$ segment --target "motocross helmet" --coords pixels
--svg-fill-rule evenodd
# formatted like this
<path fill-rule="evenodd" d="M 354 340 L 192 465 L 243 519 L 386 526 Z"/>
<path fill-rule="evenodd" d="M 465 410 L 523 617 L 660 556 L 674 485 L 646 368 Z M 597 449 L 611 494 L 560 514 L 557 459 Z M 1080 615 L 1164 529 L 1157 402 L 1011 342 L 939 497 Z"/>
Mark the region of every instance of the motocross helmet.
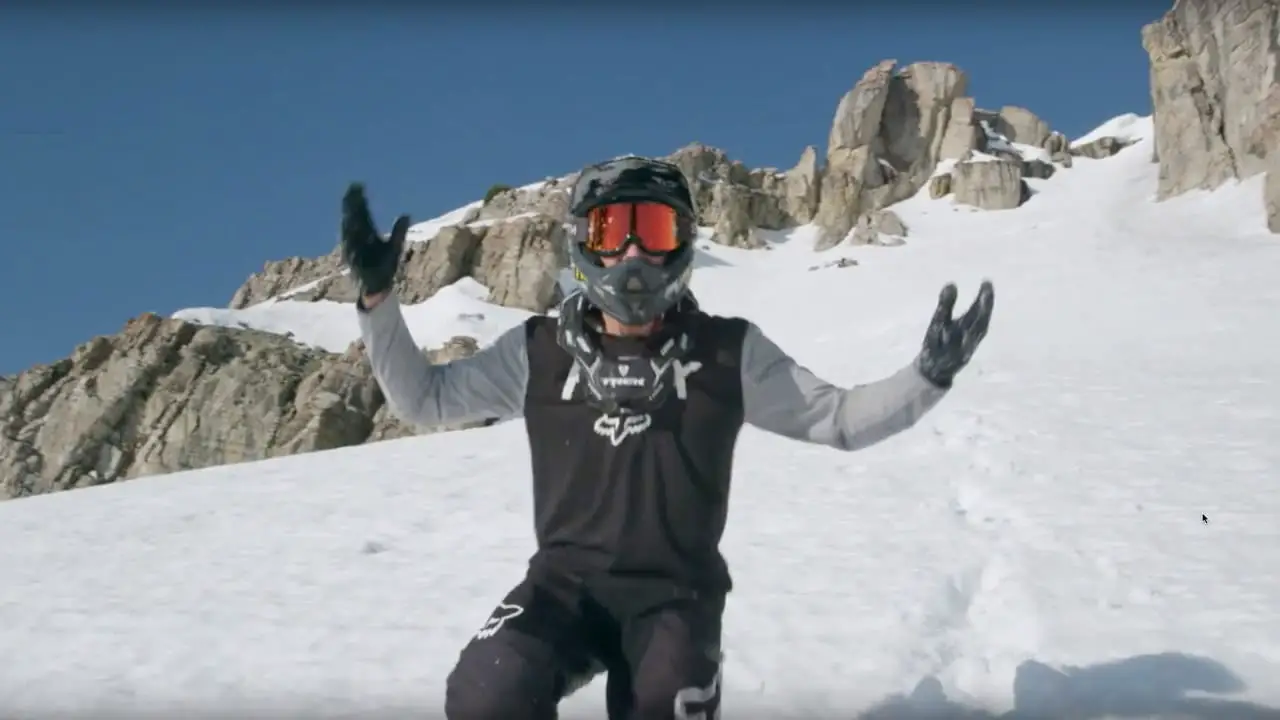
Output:
<path fill-rule="evenodd" d="M 632 155 L 585 167 L 573 185 L 569 206 L 569 259 L 589 304 L 626 325 L 641 325 L 660 318 L 686 295 L 692 268 L 697 213 L 688 181 L 677 165 Z M 601 259 L 624 255 L 631 244 L 637 244 L 646 255 L 662 258 L 660 264 L 641 257 L 629 257 L 607 268 Z"/>
<path fill-rule="evenodd" d="M 690 354 L 697 304 L 688 288 L 694 253 L 696 213 L 688 182 L 678 167 L 661 161 L 629 156 L 584 168 L 573 186 L 569 208 L 572 230 L 569 237 L 569 257 L 581 287 L 560 303 L 557 342 L 574 360 L 571 386 L 590 404 L 609 414 L 642 414 L 662 405 L 673 389 L 672 367 Z M 643 325 L 661 318 L 663 322 L 647 340 L 647 349 L 636 355 L 615 356 L 604 352 L 601 342 L 603 328 L 598 313 L 606 314 L 627 325 Z M 624 257 L 633 243 L 648 257 L 629 257 L 607 267 L 603 259 Z"/>

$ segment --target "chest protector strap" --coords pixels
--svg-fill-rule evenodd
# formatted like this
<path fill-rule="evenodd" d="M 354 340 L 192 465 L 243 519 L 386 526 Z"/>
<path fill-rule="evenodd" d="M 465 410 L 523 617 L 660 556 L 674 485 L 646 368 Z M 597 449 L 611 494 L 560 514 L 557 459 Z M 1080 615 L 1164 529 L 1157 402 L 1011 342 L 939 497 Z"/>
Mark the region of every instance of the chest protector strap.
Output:
<path fill-rule="evenodd" d="M 688 356 L 692 347 L 692 334 L 689 319 L 697 305 L 691 294 L 687 294 L 667 315 L 654 335 L 645 339 L 641 353 L 611 356 L 603 352 L 600 321 L 580 291 L 565 298 L 560 307 L 557 329 L 557 342 L 575 360 L 562 399 L 570 400 L 577 386 L 584 386 L 586 403 L 608 414 L 640 414 L 654 410 L 662 405 L 671 391 L 672 366 Z"/>

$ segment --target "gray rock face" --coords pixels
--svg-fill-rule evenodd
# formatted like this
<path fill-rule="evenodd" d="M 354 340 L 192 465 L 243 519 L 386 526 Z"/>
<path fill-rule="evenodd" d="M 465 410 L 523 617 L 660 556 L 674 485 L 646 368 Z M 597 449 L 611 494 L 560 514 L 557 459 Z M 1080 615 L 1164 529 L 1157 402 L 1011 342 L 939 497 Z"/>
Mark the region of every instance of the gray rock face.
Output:
<path fill-rule="evenodd" d="M 485 224 L 462 225 L 445 228 L 427 243 L 412 243 L 407 246 L 395 287 L 402 301 L 412 303 L 424 300 L 443 288 L 465 277 L 473 277 L 491 290 L 491 300 L 502 305 L 542 312 L 552 306 L 557 272 L 568 265 L 564 226 L 558 219 L 542 214 L 522 214 L 511 219 Z M 308 271 L 291 282 L 271 275 L 271 287 L 295 288 L 289 297 L 296 301 L 316 301 L 355 302 L 356 290 L 346 275 L 337 270 L 316 280 L 302 280 L 320 273 L 308 265 L 298 265 Z M 251 297 L 260 291 L 249 288 L 267 287 L 269 282 L 256 276 L 237 292 L 237 297 Z"/>
<path fill-rule="evenodd" d="M 992 160 L 978 161 L 969 160 L 957 163 L 952 173 L 952 190 L 954 194 L 954 202 L 987 210 L 1003 210 L 1017 208 L 1029 193 L 1023 181 L 1023 168 L 1021 162 L 1002 158 Z"/>
<path fill-rule="evenodd" d="M 1030 110 L 1016 106 L 1004 106 L 998 113 L 995 125 L 996 130 L 1006 137 L 1009 141 L 1036 147 L 1044 147 L 1049 140 L 1051 132 L 1049 125 Z"/>
<path fill-rule="evenodd" d="M 939 160 L 951 160 L 958 159 L 975 150 L 982 150 L 984 146 L 985 136 L 975 117 L 976 108 L 974 98 L 968 97 L 955 98 L 952 104 L 942 146 L 939 153 Z"/>
<path fill-rule="evenodd" d="M 1268 230 L 1273 233 L 1280 233 L 1280 162 L 1275 162 L 1271 167 L 1266 176 L 1263 191 L 1263 199 L 1266 212 Z"/>
<path fill-rule="evenodd" d="M 290 290 L 303 286 L 314 281 L 321 281 L 332 277 L 342 272 L 342 263 L 336 248 L 330 254 L 316 258 L 293 257 L 265 263 L 263 270 L 253 274 L 246 281 L 233 295 L 229 307 L 235 309 L 241 309 L 283 294 Z"/>
<path fill-rule="evenodd" d="M 1150 60 L 1150 80 L 1154 114 L 1156 152 L 1160 168 L 1158 197 L 1166 198 L 1194 189 L 1213 189 L 1228 180 L 1248 178 L 1266 170 L 1266 148 L 1275 148 L 1280 139 L 1272 130 L 1259 137 L 1259 128 L 1268 126 L 1268 97 L 1280 77 L 1280 0 L 1177 0 L 1169 12 L 1143 29 L 1142 40 Z"/>
<path fill-rule="evenodd" d="M 908 235 L 908 227 L 896 213 L 887 209 L 873 212 L 862 216 L 854 228 L 851 241 L 855 245 L 870 245 L 893 246 L 905 244 L 904 238 Z"/>
<path fill-rule="evenodd" d="M 1038 159 L 1022 160 L 1022 174 L 1023 178 L 1041 179 L 1050 179 L 1056 172 L 1056 167 L 1051 163 Z"/>
<path fill-rule="evenodd" d="M 778 230 L 793 227 L 808 222 L 816 211 L 818 196 L 818 170 L 816 149 L 810 147 L 805 149 L 795 167 L 785 172 L 770 168 L 751 170 L 738 161 L 731 160 L 723 150 L 694 142 L 664 158 L 680 167 L 693 186 L 695 203 L 699 207 L 699 225 L 717 228 L 712 241 L 732 246 L 754 248 L 762 245 L 753 232 L 757 228 Z"/>
<path fill-rule="evenodd" d="M 0 382 L 0 500 L 169 472 L 340 447 L 416 432 L 386 415 L 383 399 L 361 349 L 355 346 L 340 355 L 303 347 L 281 336 L 257 331 L 198 325 L 148 314 L 132 319 L 120 334 L 93 338 L 64 360 L 36 367 Z M 427 355 L 439 363 L 474 353 L 476 344 L 469 338 L 454 341 Z"/>
<path fill-rule="evenodd" d="M 490 301 L 504 306 L 520 308 L 541 313 L 550 308 L 554 301 L 559 270 L 568 266 L 568 255 L 562 218 L 539 214 L 499 223 L 487 229 L 480 241 L 469 274 L 491 289 Z"/>
<path fill-rule="evenodd" d="M 958 67 L 947 63 L 926 62 L 910 64 L 895 73 L 896 61 L 889 59 L 870 69 L 839 103 L 828 140 L 827 163 L 822 175 L 818 212 L 815 219 L 821 230 L 818 248 L 832 247 L 842 241 L 863 215 L 912 196 L 927 183 L 944 149 L 956 153 L 975 138 L 964 129 L 963 119 L 952 122 L 953 107 L 962 115 L 967 105 L 955 102 L 965 94 L 968 78 Z"/>
<path fill-rule="evenodd" d="M 951 173 L 942 173 L 931 178 L 929 185 L 929 192 L 931 199 L 937 200 L 949 195 L 952 191 L 953 179 Z"/>
<path fill-rule="evenodd" d="M 514 188 L 498 194 L 480 208 L 477 214 L 468 222 L 481 221 L 502 220 L 525 214 L 537 214 L 560 218 L 568 211 L 569 195 L 576 173 L 560 178 L 549 178 L 542 183 L 530 188 Z"/>
<path fill-rule="evenodd" d="M 1069 152 L 1073 156 L 1094 159 L 1103 159 L 1113 156 L 1131 144 L 1117 137 L 1105 136 L 1089 142 L 1072 147 Z"/>
<path fill-rule="evenodd" d="M 1280 84 L 1272 86 L 1262 108 L 1262 117 L 1249 140 L 1248 152 L 1264 159 L 1264 167 L 1266 174 L 1263 187 L 1263 201 L 1269 230 L 1274 233 L 1280 233 Z"/>

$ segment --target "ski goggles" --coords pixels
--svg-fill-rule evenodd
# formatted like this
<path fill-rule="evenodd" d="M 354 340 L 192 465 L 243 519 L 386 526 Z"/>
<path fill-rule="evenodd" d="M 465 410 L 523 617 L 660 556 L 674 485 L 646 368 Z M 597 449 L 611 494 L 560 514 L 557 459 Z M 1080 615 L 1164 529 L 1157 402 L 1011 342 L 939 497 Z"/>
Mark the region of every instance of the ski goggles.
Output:
<path fill-rule="evenodd" d="M 587 213 L 587 227 L 586 250 L 603 258 L 624 254 L 630 244 L 636 243 L 643 252 L 653 255 L 662 255 L 677 250 L 681 245 L 677 212 L 670 206 L 655 202 L 620 202 L 595 207 Z"/>

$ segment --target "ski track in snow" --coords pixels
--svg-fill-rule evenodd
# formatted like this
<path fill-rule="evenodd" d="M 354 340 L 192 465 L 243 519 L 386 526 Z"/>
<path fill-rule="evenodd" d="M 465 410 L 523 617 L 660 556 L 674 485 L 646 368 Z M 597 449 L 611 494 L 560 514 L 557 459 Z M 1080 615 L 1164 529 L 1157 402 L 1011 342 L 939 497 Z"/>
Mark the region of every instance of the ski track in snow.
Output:
<path fill-rule="evenodd" d="M 965 307 L 983 276 L 996 281 L 996 306 L 990 336 L 951 394 L 916 429 L 852 455 L 798 444 L 747 427 L 741 436 L 725 552 L 736 582 L 725 617 L 725 718 L 1102 717 L 1280 718 L 1280 406 L 1279 245 L 1262 231 L 1256 180 L 1153 205 L 1148 119 L 1120 118 L 1117 126 L 1148 138 L 1116 157 L 1059 171 L 1023 209 L 999 213 L 971 211 L 920 196 L 895 207 L 912 230 L 902 248 L 844 247 L 814 255 L 808 229 L 782 234 L 768 252 L 707 247 L 693 285 L 708 310 L 751 317 L 784 347 L 830 381 L 848 385 L 888 374 L 912 358 L 942 283 L 956 280 Z M 441 716 L 444 681 L 460 649 L 522 572 L 533 548 L 525 437 L 519 421 L 487 428 L 146 479 L 0 504 L 0 654 L 13 659 L 0 673 L 0 712 L 40 718 L 56 711 L 169 718 L 205 711 L 375 717 Z M 188 313 L 217 323 L 256 322 L 277 332 L 287 320 L 312 342 L 341 348 L 354 338 L 354 318 L 328 323 L 328 306 L 275 301 L 243 312 Z M 406 315 L 420 338 L 442 339 L 464 320 L 488 339 L 519 313 L 475 318 L 480 301 L 470 285 Z M 602 718 L 603 682 L 597 681 L 563 703 L 564 718 Z M 808 270 L 841 257 L 857 258 L 856 267 Z"/>

